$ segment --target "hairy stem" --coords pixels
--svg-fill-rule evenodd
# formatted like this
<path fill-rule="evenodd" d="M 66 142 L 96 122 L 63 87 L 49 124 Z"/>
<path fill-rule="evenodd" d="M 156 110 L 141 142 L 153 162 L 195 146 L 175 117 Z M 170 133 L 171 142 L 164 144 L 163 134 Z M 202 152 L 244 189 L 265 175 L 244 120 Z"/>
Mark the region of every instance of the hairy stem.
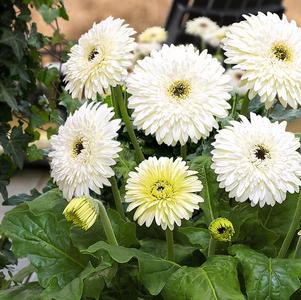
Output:
<path fill-rule="evenodd" d="M 110 178 L 111 187 L 115 204 L 115 206 L 117 210 L 124 219 L 125 215 L 123 209 L 122 203 L 119 191 L 116 179 L 114 176 Z"/>
<path fill-rule="evenodd" d="M 297 229 L 299 229 L 301 218 L 301 194 L 300 192 L 298 199 L 297 206 L 295 210 L 295 213 L 291 222 L 289 229 L 278 254 L 278 258 L 284 258 L 286 255 L 292 241 L 296 233 Z"/>
<path fill-rule="evenodd" d="M 129 117 L 126 105 L 125 99 L 123 98 L 123 94 L 120 86 L 116 86 L 115 88 L 114 86 L 114 95 L 116 98 L 121 115 L 126 127 L 131 141 L 135 150 L 137 158 L 138 158 L 139 162 L 143 161 L 144 160 L 144 156 L 138 142 Z"/>
<path fill-rule="evenodd" d="M 107 214 L 107 212 L 102 202 L 100 200 L 99 203 L 99 213 L 100 219 L 102 223 L 105 233 L 108 243 L 115 246 L 118 246 L 118 243 L 113 230 L 110 220 Z"/>
<path fill-rule="evenodd" d="M 173 231 L 168 228 L 166 230 L 166 234 L 167 250 L 167 259 L 171 261 L 174 261 L 175 257 L 174 250 L 174 246 Z"/>

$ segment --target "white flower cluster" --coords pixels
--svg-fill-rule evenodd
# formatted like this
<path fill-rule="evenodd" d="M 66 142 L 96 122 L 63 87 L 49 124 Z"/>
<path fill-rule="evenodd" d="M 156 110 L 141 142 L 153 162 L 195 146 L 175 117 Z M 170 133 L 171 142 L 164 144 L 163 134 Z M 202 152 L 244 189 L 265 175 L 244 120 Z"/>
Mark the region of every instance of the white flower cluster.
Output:
<path fill-rule="evenodd" d="M 220 28 L 212 21 L 203 17 L 187 22 L 187 32 L 204 37 L 220 30 L 219 41 L 221 36 L 226 36 L 223 47 L 227 57 L 226 62 L 234 65 L 234 70 L 225 71 L 221 63 L 205 51 L 200 52 L 191 45 L 170 46 L 165 45 L 160 49 L 152 51 L 150 56 L 138 61 L 131 74 L 127 76 L 127 69 L 131 64 L 135 47 L 134 30 L 123 24 L 123 20 L 110 18 L 96 25 L 79 39 L 79 43 L 71 49 L 70 57 L 66 64 L 66 88 L 74 97 L 94 99 L 116 85 L 125 85 L 129 94 L 128 108 L 132 110 L 133 124 L 147 135 L 154 135 L 158 143 L 173 146 L 179 144 L 183 146 L 188 142 L 196 143 L 208 137 L 214 129 L 218 130 L 218 120 L 229 116 L 231 92 L 241 95 L 248 93 L 251 100 L 257 94 L 269 109 L 277 99 L 284 106 L 289 105 L 295 109 L 301 102 L 301 31 L 294 22 L 288 22 L 284 16 L 281 20 L 276 14 L 245 15 L 245 20 L 226 29 Z M 251 114 L 250 120 L 240 115 L 241 121 L 233 121 L 216 134 L 212 152 L 213 167 L 221 187 L 239 202 L 250 200 L 252 205 L 264 206 L 284 202 L 287 193 L 299 192 L 301 169 L 300 142 L 293 134 L 285 131 L 286 123 L 271 122 L 267 117 Z M 99 193 L 103 185 L 110 185 L 109 178 L 115 174 L 112 168 L 120 150 L 120 143 L 115 140 L 120 126 L 120 119 L 114 119 L 113 109 L 104 104 L 92 102 L 83 104 L 80 109 L 68 118 L 64 126 L 60 127 L 58 135 L 51 138 L 52 150 L 50 154 L 51 174 L 67 199 L 77 196 L 89 195 L 90 190 Z M 175 223 L 181 225 L 181 219 L 189 219 L 193 211 L 203 199 L 194 193 L 201 192 L 202 184 L 182 159 L 159 158 L 151 157 L 139 164 L 135 172 L 130 173 L 125 200 L 129 203 L 128 210 L 136 209 L 134 217 L 141 224 L 149 225 L 154 221 L 164 229 L 173 229 Z M 141 43 L 165 42 L 166 34 L 162 28 L 155 27 L 147 30 L 138 37 Z"/>

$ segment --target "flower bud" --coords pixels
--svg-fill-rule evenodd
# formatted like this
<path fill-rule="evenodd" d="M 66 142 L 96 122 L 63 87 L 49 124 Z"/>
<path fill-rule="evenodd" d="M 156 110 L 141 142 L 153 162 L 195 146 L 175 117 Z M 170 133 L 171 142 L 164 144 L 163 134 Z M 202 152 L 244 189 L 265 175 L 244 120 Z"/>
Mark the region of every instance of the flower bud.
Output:
<path fill-rule="evenodd" d="M 227 218 L 220 217 L 220 218 L 215 219 L 210 223 L 209 228 L 210 233 L 213 238 L 219 241 L 227 242 L 231 241 L 232 237 L 234 234 L 235 233 L 233 225 Z"/>

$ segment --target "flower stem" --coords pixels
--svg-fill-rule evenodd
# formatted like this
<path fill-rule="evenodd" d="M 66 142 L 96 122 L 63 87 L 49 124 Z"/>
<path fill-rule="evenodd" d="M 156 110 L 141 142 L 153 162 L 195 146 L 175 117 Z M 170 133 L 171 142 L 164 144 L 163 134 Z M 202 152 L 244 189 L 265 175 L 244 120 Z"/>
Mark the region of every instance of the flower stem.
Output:
<path fill-rule="evenodd" d="M 249 107 L 249 101 L 248 96 L 245 96 L 243 99 L 242 105 L 241 108 L 241 114 L 247 117 L 249 116 L 248 105 Z"/>
<path fill-rule="evenodd" d="M 168 228 L 166 230 L 167 251 L 167 259 L 171 261 L 174 261 L 175 257 L 174 250 L 174 246 L 173 231 Z"/>
<path fill-rule="evenodd" d="M 186 161 L 187 153 L 187 145 L 186 144 L 182 146 L 181 145 L 180 154 L 184 161 L 185 159 Z"/>
<path fill-rule="evenodd" d="M 115 91 L 113 87 L 111 87 L 111 95 L 112 103 L 114 108 L 115 116 L 116 118 L 120 118 L 120 113 L 116 97 Z"/>
<path fill-rule="evenodd" d="M 126 105 L 125 99 L 123 98 L 123 94 L 120 86 L 116 86 L 115 88 L 114 86 L 114 96 L 119 107 L 121 115 L 127 129 L 130 138 L 136 153 L 137 157 L 139 161 L 140 162 L 144 160 L 144 156 L 138 142 L 129 117 Z"/>
<path fill-rule="evenodd" d="M 295 213 L 291 222 L 289 229 L 278 254 L 278 258 L 284 258 L 286 255 L 290 245 L 296 233 L 296 231 L 299 227 L 301 218 L 301 194 L 300 192 L 298 199 L 297 205 L 295 211 Z"/>
<path fill-rule="evenodd" d="M 233 100 L 231 114 L 230 116 L 233 118 L 235 114 L 236 110 L 237 102 L 238 98 L 237 94 L 235 94 Z"/>
<path fill-rule="evenodd" d="M 105 208 L 102 202 L 100 200 L 99 203 L 99 215 L 104 229 L 107 240 L 111 245 L 118 246 L 118 243 L 115 236 L 110 220 L 108 216 Z"/>
<path fill-rule="evenodd" d="M 208 249 L 208 257 L 209 257 L 215 254 L 216 242 L 216 240 L 212 237 L 210 237 L 210 239 Z"/>
<path fill-rule="evenodd" d="M 125 215 L 123 209 L 122 203 L 119 191 L 116 179 L 114 176 L 110 178 L 111 187 L 115 204 L 115 206 L 117 210 L 124 219 Z"/>
<path fill-rule="evenodd" d="M 299 236 L 298 240 L 294 253 L 292 257 L 293 259 L 300 258 L 301 254 L 301 236 Z"/>

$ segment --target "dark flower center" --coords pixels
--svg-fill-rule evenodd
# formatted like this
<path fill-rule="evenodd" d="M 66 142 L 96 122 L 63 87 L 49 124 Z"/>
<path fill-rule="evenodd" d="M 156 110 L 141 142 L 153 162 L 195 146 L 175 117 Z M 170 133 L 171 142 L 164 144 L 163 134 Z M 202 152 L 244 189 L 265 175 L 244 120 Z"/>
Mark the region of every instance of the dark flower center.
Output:
<path fill-rule="evenodd" d="M 278 43 L 273 46 L 272 51 L 276 59 L 280 60 L 281 61 L 290 61 L 291 59 L 291 52 L 287 45 L 286 45 L 282 43 Z"/>
<path fill-rule="evenodd" d="M 176 99 L 177 100 L 182 100 L 186 98 L 189 94 L 191 90 L 191 87 L 188 81 L 186 80 L 176 80 L 169 86 L 168 91 L 169 95 Z"/>
<path fill-rule="evenodd" d="M 78 156 L 82 151 L 84 148 L 83 143 L 84 142 L 80 139 L 76 141 L 73 146 L 73 152 L 74 156 Z"/>
<path fill-rule="evenodd" d="M 100 53 L 95 49 L 93 49 L 90 53 L 88 57 L 88 60 L 91 61 Z"/>
<path fill-rule="evenodd" d="M 222 226 L 217 229 L 217 230 L 219 234 L 223 234 L 226 230 L 227 229 L 223 226 Z"/>
<path fill-rule="evenodd" d="M 260 145 L 259 144 L 255 150 L 255 155 L 257 159 L 264 160 L 269 157 L 269 150 L 267 150 L 264 146 Z"/>

